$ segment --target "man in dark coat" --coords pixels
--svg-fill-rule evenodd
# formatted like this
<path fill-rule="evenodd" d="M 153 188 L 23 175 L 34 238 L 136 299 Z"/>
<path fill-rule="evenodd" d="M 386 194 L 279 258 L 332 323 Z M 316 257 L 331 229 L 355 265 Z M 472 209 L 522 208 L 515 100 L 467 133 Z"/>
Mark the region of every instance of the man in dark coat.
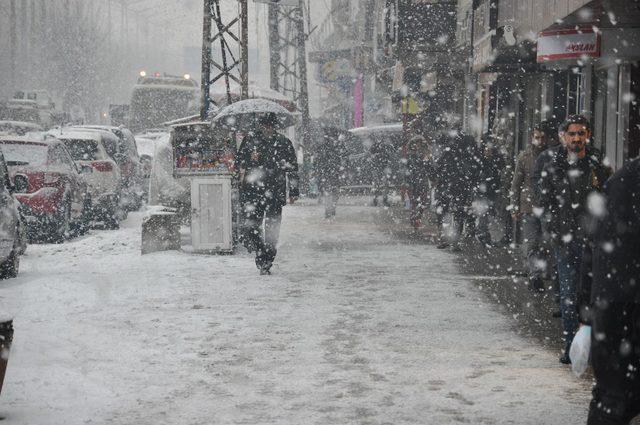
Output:
<path fill-rule="evenodd" d="M 259 120 L 260 127 L 257 132 L 249 134 L 242 143 L 238 152 L 237 159 L 240 176 L 240 200 L 243 217 L 241 233 L 242 241 L 250 252 L 256 251 L 256 264 L 262 274 L 270 274 L 270 269 L 275 258 L 283 207 L 287 202 L 287 176 L 289 181 L 290 189 L 289 193 L 291 204 L 299 197 L 298 186 L 298 168 L 295 150 L 290 140 L 275 131 L 279 120 L 275 114 L 267 114 Z"/>
<path fill-rule="evenodd" d="M 541 224 L 551 236 L 556 259 L 560 290 L 561 313 L 565 343 L 564 352 L 560 359 L 561 363 L 570 364 L 569 349 L 578 326 L 577 297 L 577 289 L 582 260 L 582 254 L 586 245 L 588 217 L 587 206 L 589 196 L 594 192 L 600 191 L 609 173 L 607 168 L 602 164 L 600 153 L 588 144 L 591 134 L 589 121 L 582 115 L 573 115 L 568 117 L 561 128 L 563 144 L 545 151 L 538 157 L 536 167 L 539 172 L 533 175 L 539 179 L 531 184 L 535 187 L 536 203 L 542 210 Z"/>
<path fill-rule="evenodd" d="M 445 146 L 442 153 L 435 163 L 434 172 L 436 195 L 436 211 L 440 233 L 440 242 L 437 247 L 442 250 L 449 245 L 445 238 L 444 231 L 444 216 L 448 213 L 453 214 L 454 224 L 454 243 L 452 247 L 453 251 L 460 251 L 459 240 L 465 225 L 474 227 L 469 212 L 477 186 L 481 167 L 481 161 L 478 154 L 474 138 L 458 132 L 456 134 L 443 136 L 439 143 Z M 472 228 L 470 234 L 476 231 Z"/>
<path fill-rule="evenodd" d="M 344 136 L 337 129 L 331 128 L 325 128 L 323 138 L 321 143 L 317 148 L 314 159 L 314 170 L 317 178 L 319 191 L 324 200 L 325 208 L 325 218 L 331 218 L 335 216 L 339 193 L 340 186 L 344 180 L 347 167 L 347 154 L 344 142 Z"/>
<path fill-rule="evenodd" d="M 480 172 L 478 184 L 478 201 L 475 208 L 478 219 L 477 239 L 485 245 L 492 245 L 491 235 L 489 231 L 489 218 L 492 216 L 502 223 L 503 212 L 499 210 L 500 206 L 499 197 L 501 197 L 503 188 L 502 177 L 506 164 L 505 158 L 493 142 L 492 136 L 488 133 L 483 136 L 483 153 L 480 159 Z"/>
<path fill-rule="evenodd" d="M 640 158 L 628 163 L 608 180 L 605 186 L 605 199 L 592 200 L 592 215 L 596 216 L 595 236 L 593 241 L 590 319 L 592 327 L 592 342 L 591 357 L 596 383 L 590 408 L 588 425 L 620 425 L 629 423 L 631 419 L 640 414 Z"/>

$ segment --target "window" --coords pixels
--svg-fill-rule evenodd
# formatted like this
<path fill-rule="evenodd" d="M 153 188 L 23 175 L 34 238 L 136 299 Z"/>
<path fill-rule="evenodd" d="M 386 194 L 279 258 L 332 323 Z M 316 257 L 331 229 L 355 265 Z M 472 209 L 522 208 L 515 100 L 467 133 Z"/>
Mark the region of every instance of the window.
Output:
<path fill-rule="evenodd" d="M 64 143 L 68 150 L 71 156 L 74 161 L 91 161 L 99 159 L 100 154 L 98 146 L 98 142 L 94 140 L 84 140 L 70 139 L 68 140 L 64 140 Z"/>
<path fill-rule="evenodd" d="M 0 143 L 0 148 L 5 158 L 6 163 L 10 166 L 15 165 L 42 165 L 46 163 L 47 157 L 47 147 L 44 145 L 20 143 L 10 143 Z"/>
<path fill-rule="evenodd" d="M 49 160 L 50 165 L 62 168 L 71 171 L 75 169 L 75 166 L 69 155 L 65 149 L 60 145 L 56 145 L 51 148 Z"/>

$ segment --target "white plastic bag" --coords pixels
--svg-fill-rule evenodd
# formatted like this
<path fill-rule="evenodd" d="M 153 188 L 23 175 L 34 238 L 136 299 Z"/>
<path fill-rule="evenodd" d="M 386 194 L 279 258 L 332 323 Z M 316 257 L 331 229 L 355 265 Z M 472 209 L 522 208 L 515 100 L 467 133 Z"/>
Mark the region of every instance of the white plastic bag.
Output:
<path fill-rule="evenodd" d="M 589 362 L 591 343 L 591 326 L 581 326 L 575 335 L 570 348 L 569 356 L 571 360 L 572 368 L 573 373 L 579 378 L 587 369 Z"/>

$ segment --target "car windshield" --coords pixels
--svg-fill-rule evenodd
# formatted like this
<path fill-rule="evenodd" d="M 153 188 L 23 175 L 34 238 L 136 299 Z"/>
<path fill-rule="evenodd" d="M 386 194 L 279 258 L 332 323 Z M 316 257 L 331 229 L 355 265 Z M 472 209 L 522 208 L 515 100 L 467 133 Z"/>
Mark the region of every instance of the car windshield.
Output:
<path fill-rule="evenodd" d="M 7 165 L 42 165 L 46 163 L 47 159 L 47 146 L 38 144 L 16 143 L 0 143 L 0 148 L 5 158 Z"/>
<path fill-rule="evenodd" d="M 64 140 L 65 145 L 69 151 L 74 161 L 91 161 L 99 159 L 100 154 L 97 141 L 91 140 L 73 139 Z"/>

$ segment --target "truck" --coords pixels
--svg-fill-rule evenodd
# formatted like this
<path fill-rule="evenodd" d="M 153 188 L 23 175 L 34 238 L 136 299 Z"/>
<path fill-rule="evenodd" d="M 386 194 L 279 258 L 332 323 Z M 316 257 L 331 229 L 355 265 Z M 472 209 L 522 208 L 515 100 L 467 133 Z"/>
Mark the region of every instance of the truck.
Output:
<path fill-rule="evenodd" d="M 183 77 L 157 73 L 150 76 L 142 71 L 133 90 L 129 109 L 130 118 L 129 127 L 135 134 L 151 128 L 161 127 L 163 123 L 192 115 L 197 114 L 199 102 L 199 91 L 198 84 L 187 75 Z"/>

